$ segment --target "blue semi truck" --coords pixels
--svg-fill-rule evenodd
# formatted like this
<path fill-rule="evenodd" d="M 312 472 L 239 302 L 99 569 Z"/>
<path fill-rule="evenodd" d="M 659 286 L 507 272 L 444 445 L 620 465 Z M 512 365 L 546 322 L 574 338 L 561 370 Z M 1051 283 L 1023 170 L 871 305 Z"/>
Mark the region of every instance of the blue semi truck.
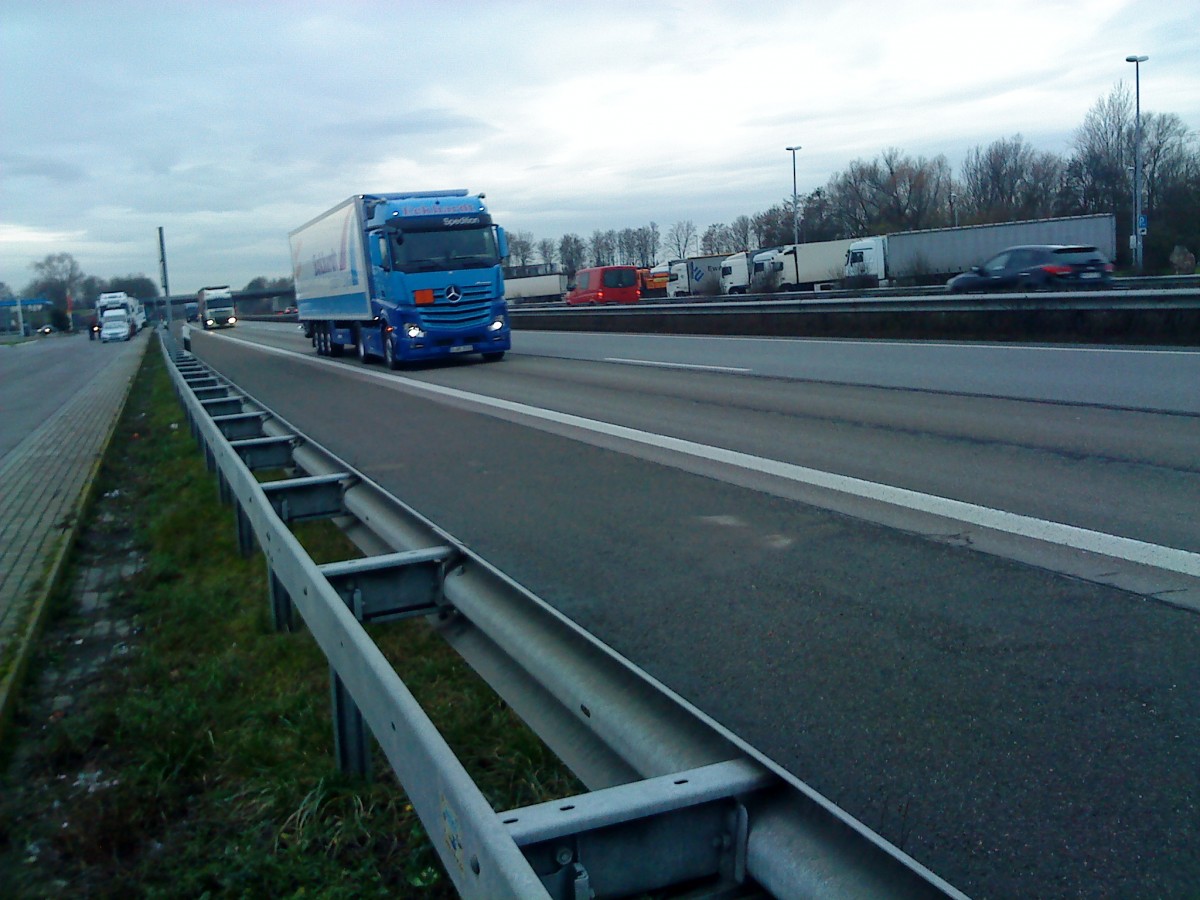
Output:
<path fill-rule="evenodd" d="M 320 355 L 336 356 L 355 351 L 361 360 L 381 359 L 392 369 L 408 362 L 479 353 L 487 361 L 501 360 L 512 344 L 501 262 L 509 254 L 504 229 L 493 224 L 482 194 L 472 196 L 465 189 L 416 193 L 384 193 L 353 196 L 289 234 L 299 320 Z"/>

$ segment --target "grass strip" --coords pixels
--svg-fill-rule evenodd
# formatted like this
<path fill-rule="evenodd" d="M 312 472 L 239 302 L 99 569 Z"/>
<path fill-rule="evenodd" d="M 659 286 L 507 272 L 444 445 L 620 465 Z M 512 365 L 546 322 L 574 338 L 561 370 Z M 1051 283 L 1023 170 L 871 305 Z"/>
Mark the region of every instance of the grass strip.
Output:
<path fill-rule="evenodd" d="M 395 896 L 455 896 L 418 820 L 377 747 L 371 783 L 342 775 L 334 769 L 327 663 L 307 631 L 279 635 L 271 630 L 264 561 L 238 557 L 232 511 L 218 502 L 215 478 L 205 470 L 158 352 L 147 353 L 101 472 L 99 489 L 68 577 L 53 599 L 53 613 L 5 751 L 6 769 L 0 780 L 0 884 L 10 897 L 87 896 Z M 374 627 L 371 634 L 433 719 L 495 810 L 576 794 L 582 788 L 548 750 L 422 621 Z M 77 659 L 78 634 L 103 632 L 78 606 L 91 571 L 125 565 L 132 570 L 109 599 L 108 617 L 130 627 L 110 629 L 121 645 L 102 666 Z M 326 561 L 358 555 L 330 523 L 307 523 L 296 532 L 314 559 Z M 89 675 L 68 683 L 72 702 L 63 713 L 61 672 L 82 670 Z"/>

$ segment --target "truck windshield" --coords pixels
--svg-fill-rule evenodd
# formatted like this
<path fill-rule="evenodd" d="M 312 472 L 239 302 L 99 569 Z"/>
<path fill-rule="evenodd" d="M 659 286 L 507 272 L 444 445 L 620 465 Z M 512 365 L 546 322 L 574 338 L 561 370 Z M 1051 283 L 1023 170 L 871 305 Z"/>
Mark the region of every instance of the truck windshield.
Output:
<path fill-rule="evenodd" d="M 427 231 L 406 231 L 400 239 L 393 235 L 389 241 L 394 268 L 408 273 L 463 268 L 486 268 L 498 265 L 499 259 L 493 230 L 488 228 Z"/>

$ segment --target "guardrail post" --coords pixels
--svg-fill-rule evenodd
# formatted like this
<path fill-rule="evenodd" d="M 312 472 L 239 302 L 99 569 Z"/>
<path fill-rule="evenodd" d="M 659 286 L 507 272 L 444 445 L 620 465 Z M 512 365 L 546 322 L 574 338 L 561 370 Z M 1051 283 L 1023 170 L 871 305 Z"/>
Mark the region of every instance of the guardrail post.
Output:
<path fill-rule="evenodd" d="M 235 519 L 239 554 L 244 558 L 252 556 L 256 548 L 256 540 L 251 522 L 240 503 L 234 503 Z"/>
<path fill-rule="evenodd" d="M 361 712 L 334 669 L 330 667 L 336 762 L 340 772 L 371 778 L 370 748 L 367 728 Z"/>
<path fill-rule="evenodd" d="M 291 596 L 280 581 L 272 568 L 268 567 L 268 588 L 274 628 L 277 632 L 291 632 L 295 630 L 295 626 Z"/>

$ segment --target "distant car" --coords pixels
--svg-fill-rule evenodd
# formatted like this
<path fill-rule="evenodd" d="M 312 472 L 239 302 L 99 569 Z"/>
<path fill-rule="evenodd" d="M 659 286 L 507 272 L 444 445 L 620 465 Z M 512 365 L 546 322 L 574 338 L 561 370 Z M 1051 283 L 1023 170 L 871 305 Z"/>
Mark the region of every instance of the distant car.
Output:
<path fill-rule="evenodd" d="M 950 293 L 1007 290 L 1061 290 L 1075 288 L 1098 288 L 1111 286 L 1113 266 L 1095 246 L 1034 245 L 1008 248 L 981 265 L 951 278 L 946 286 Z"/>
<path fill-rule="evenodd" d="M 56 331 L 51 325 L 45 325 L 36 330 L 38 334 L 47 335 L 52 334 Z"/>

